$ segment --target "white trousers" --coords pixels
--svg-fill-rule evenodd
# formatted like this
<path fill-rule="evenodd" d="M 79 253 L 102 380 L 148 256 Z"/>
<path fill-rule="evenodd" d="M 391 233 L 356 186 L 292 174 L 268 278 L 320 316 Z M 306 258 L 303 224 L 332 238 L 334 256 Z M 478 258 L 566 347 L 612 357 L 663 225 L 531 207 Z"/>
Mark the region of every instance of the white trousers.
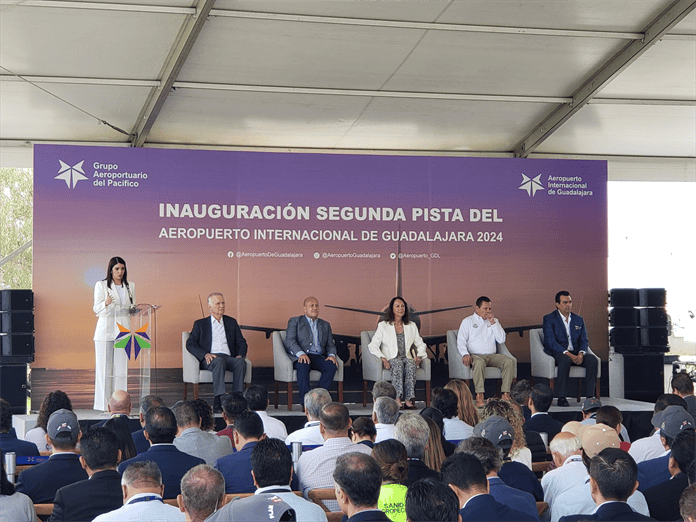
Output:
<path fill-rule="evenodd" d="M 127 391 L 127 382 L 128 360 L 124 349 L 114 349 L 114 341 L 95 341 L 95 384 L 94 409 L 100 411 L 107 411 L 109 400 L 114 391 L 119 390 Z"/>

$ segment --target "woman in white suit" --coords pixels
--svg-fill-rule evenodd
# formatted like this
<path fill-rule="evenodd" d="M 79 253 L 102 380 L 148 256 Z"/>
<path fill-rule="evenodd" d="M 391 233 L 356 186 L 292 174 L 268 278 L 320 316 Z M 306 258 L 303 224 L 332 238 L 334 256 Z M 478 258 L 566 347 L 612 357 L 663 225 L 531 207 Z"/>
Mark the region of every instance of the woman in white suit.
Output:
<path fill-rule="evenodd" d="M 120 257 L 114 257 L 109 260 L 106 278 L 96 283 L 94 290 L 94 304 L 93 309 L 98 319 L 94 336 L 96 365 L 95 370 L 95 387 L 94 410 L 106 411 L 110 395 L 116 390 L 127 390 L 127 379 L 128 361 L 125 350 L 114 350 L 114 342 L 119 332 L 118 324 L 130 329 L 130 310 L 135 304 L 135 284 L 127 281 L 127 270 L 125 260 Z"/>
<path fill-rule="evenodd" d="M 380 322 L 374 336 L 368 346 L 369 351 L 376 356 L 381 358 L 384 369 L 391 370 L 392 381 L 397 393 L 397 400 L 401 405 L 401 400 L 405 398 L 405 409 L 415 409 L 415 393 L 416 369 L 419 365 L 422 358 L 427 356 L 425 344 L 420 336 L 415 322 L 410 321 L 407 305 L 403 298 L 397 296 L 392 299 L 386 314 L 386 319 Z"/>

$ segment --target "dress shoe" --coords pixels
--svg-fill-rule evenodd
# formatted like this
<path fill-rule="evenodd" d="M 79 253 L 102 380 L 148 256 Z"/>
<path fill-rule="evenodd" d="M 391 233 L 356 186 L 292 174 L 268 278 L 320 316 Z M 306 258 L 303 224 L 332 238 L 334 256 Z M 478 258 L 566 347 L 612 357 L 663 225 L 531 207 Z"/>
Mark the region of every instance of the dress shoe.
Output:
<path fill-rule="evenodd" d="M 215 414 L 222 413 L 221 398 L 221 396 L 215 396 L 214 398 L 213 411 Z"/>
<path fill-rule="evenodd" d="M 562 407 L 568 407 L 569 405 L 567 398 L 563 397 L 560 397 L 557 402 L 557 406 Z"/>

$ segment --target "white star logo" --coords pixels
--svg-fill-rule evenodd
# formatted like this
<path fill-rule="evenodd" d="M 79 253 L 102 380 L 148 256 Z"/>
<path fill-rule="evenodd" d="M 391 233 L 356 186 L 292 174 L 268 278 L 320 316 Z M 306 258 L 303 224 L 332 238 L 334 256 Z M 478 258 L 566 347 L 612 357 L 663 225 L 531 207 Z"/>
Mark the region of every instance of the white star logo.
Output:
<path fill-rule="evenodd" d="M 535 195 L 538 190 L 543 190 L 544 188 L 540 180 L 541 174 L 540 174 L 533 179 L 529 177 L 522 173 L 522 183 L 519 189 L 526 190 L 530 197 Z"/>
<path fill-rule="evenodd" d="M 84 160 L 73 166 L 70 166 L 61 160 L 59 160 L 61 168 L 58 175 L 53 179 L 60 179 L 64 180 L 69 188 L 74 188 L 78 181 L 89 179 L 85 175 L 82 167 Z"/>

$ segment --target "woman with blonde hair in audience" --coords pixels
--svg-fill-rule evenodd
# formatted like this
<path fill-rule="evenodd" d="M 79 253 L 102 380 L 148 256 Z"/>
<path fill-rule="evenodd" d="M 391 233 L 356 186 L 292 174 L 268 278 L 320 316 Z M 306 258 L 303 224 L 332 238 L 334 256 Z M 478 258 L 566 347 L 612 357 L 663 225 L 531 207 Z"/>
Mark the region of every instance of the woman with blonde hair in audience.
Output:
<path fill-rule="evenodd" d="M 507 420 L 512 426 L 514 431 L 513 443 L 509 455 L 512 461 L 519 462 L 526 465 L 530 469 L 532 469 L 532 455 L 531 450 L 527 447 L 525 434 L 523 430 L 524 419 L 519 410 L 507 401 L 498 399 L 492 399 L 487 402 L 482 411 L 482 421 L 493 415 L 500 416 Z"/>
<path fill-rule="evenodd" d="M 463 380 L 457 379 L 452 379 L 443 388 L 453 391 L 457 397 L 457 414 L 460 420 L 471 426 L 475 426 L 479 421 L 479 415 L 474 403 L 472 395 L 468 386 Z"/>
<path fill-rule="evenodd" d="M 405 503 L 407 488 L 403 483 L 407 478 L 409 466 L 407 450 L 403 443 L 395 439 L 387 439 L 375 445 L 371 455 L 378 463 L 382 471 L 382 484 L 378 501 L 378 506 L 392 522 L 406 522 Z"/>
<path fill-rule="evenodd" d="M 442 442 L 442 436 L 440 428 L 432 418 L 425 416 L 423 416 L 429 427 L 430 432 L 428 442 L 424 451 L 423 462 L 431 469 L 439 473 L 443 462 L 446 458 Z"/>

